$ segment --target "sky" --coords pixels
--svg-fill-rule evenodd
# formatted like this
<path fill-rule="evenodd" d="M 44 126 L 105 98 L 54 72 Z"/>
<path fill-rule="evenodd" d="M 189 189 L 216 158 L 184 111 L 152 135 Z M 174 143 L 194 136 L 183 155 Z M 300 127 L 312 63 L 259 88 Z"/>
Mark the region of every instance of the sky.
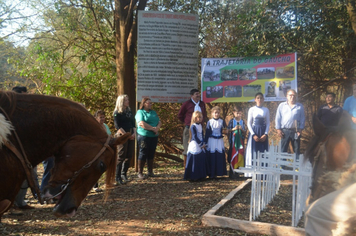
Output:
<path fill-rule="evenodd" d="M 1 18 L 5 20 L 3 24 L 4 24 L 4 28 L 0 29 L 0 37 L 5 37 L 10 34 L 12 35 L 5 39 L 12 42 L 18 46 L 25 46 L 29 44 L 29 40 L 24 39 L 29 38 L 35 34 L 31 32 L 11 34 L 14 32 L 18 29 L 24 24 L 31 25 L 31 22 L 34 22 L 36 17 L 34 11 L 26 5 L 25 1 L 15 0 L 0 0 L 0 5 L 1 7 L 0 12 Z M 7 6 L 12 10 L 17 12 L 12 14 L 11 15 L 7 14 L 8 10 L 4 7 Z M 11 20 L 7 19 L 10 17 Z"/>

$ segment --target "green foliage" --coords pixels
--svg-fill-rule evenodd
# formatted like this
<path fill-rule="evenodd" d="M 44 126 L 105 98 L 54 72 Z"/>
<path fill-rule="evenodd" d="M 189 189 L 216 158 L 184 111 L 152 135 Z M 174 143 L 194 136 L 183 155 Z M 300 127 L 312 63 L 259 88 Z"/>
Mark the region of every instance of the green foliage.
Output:
<path fill-rule="evenodd" d="M 84 104 L 92 113 L 99 109 L 105 110 L 108 114 L 112 114 L 116 97 L 116 68 L 114 58 L 115 53 L 113 39 L 112 30 L 106 19 L 112 19 L 111 12 L 108 5 L 98 5 L 90 4 L 79 6 L 79 4 L 84 4 L 87 2 L 75 2 L 56 1 L 53 7 L 49 7 L 43 12 L 44 18 L 44 27 L 50 27 L 52 31 L 38 32 L 27 48 L 26 54 L 21 57 L 12 58 L 12 62 L 17 64 L 17 68 L 21 75 L 30 79 L 36 85 L 36 89 L 38 93 L 64 97 Z"/>
<path fill-rule="evenodd" d="M 12 65 L 8 63 L 10 62 L 12 57 L 18 57 L 24 54 L 24 49 L 20 47 L 15 47 L 11 42 L 3 40 L 0 39 L 0 88 L 4 90 L 8 90 L 17 85 L 20 84 L 28 85 L 28 83 L 26 79 L 18 75 L 13 65 Z"/>
<path fill-rule="evenodd" d="M 199 45 L 199 57 L 239 57 L 269 55 L 298 52 L 298 88 L 301 100 L 304 104 L 309 118 L 324 100 L 323 95 L 327 90 L 335 92 L 340 103 L 351 93 L 351 84 L 355 79 L 356 34 L 353 29 L 355 16 L 351 8 L 355 9 L 355 3 L 346 1 L 298 0 L 285 1 L 277 0 L 264 1 L 260 0 L 241 1 L 235 0 L 208 0 L 204 1 L 194 0 L 189 1 L 177 0 L 155 0 L 147 2 L 147 10 L 153 10 L 179 12 L 198 14 L 200 18 Z M 101 108 L 111 115 L 116 100 L 117 78 L 132 79 L 128 74 L 117 75 L 117 57 L 118 44 L 127 43 L 123 37 L 119 43 L 115 37 L 115 26 L 112 2 L 100 0 L 89 1 L 75 0 L 62 0 L 60 1 L 35 1 L 33 5 L 43 7 L 40 11 L 43 21 L 42 31 L 38 31 L 27 48 L 25 53 L 13 55 L 11 61 L 23 76 L 32 80 L 39 92 L 68 98 L 85 104 L 91 112 Z M 161 150 L 175 154 L 179 148 L 175 145 L 181 139 L 182 129 L 176 117 L 180 106 L 179 104 L 155 104 L 154 108 L 162 119 L 164 134 L 160 136 Z M 232 104 L 219 104 L 222 108 L 224 117 L 230 114 Z M 303 98 L 303 95 L 319 87 L 322 88 Z M 245 104 L 241 106 L 246 110 L 253 104 Z M 270 108 L 274 110 L 277 104 L 270 103 Z M 128 57 L 121 57 L 124 66 Z M 119 24 L 124 24 L 126 19 L 119 19 Z M 214 106 L 208 103 L 208 108 Z"/>
<path fill-rule="evenodd" d="M 341 95 L 347 90 L 352 80 L 346 80 L 342 78 L 335 80 L 327 86 L 323 86 L 327 82 L 341 75 L 343 76 L 345 71 L 349 79 L 354 79 L 352 72 L 355 66 L 354 53 L 356 42 L 355 33 L 352 29 L 352 25 L 347 12 L 347 6 L 345 1 L 296 1 L 284 1 L 274 0 L 265 2 L 253 1 L 246 1 L 240 14 L 236 16 L 240 23 L 238 26 L 241 30 L 242 35 L 237 44 L 227 56 L 249 56 L 270 55 L 294 52 L 298 52 L 298 75 L 299 89 L 302 95 L 312 90 L 322 86 L 322 89 L 302 99 L 305 102 L 313 101 L 313 106 L 309 106 L 311 112 L 315 112 L 321 102 L 314 103 L 315 100 L 319 101 L 322 93 L 328 90 L 332 90 L 337 89 Z M 342 102 L 345 96 L 339 96 Z"/>

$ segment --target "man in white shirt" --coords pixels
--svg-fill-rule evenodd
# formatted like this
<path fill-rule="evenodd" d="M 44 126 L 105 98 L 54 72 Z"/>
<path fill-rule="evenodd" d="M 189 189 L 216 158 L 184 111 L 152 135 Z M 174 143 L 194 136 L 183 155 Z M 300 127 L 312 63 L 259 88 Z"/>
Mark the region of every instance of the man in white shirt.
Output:
<path fill-rule="evenodd" d="M 287 101 L 280 104 L 279 105 L 276 113 L 275 124 L 277 131 L 279 137 L 281 137 L 281 146 L 282 152 L 287 152 L 288 150 L 289 143 L 292 143 L 294 153 L 296 153 L 298 159 L 300 152 L 300 141 L 301 135 L 305 125 L 305 114 L 303 105 L 301 103 L 297 103 L 297 93 L 294 89 L 287 90 Z"/>

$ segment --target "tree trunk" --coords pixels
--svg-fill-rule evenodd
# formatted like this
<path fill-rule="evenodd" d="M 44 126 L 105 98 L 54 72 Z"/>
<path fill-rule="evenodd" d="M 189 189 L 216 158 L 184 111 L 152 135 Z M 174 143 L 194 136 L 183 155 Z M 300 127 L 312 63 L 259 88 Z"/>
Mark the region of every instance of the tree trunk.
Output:
<path fill-rule="evenodd" d="M 114 25 L 115 23 L 115 37 L 116 43 L 115 47 L 116 51 L 116 61 L 117 81 L 117 91 L 118 95 L 123 94 L 127 94 L 130 99 L 130 106 L 133 112 L 135 111 L 136 97 L 135 65 L 135 60 L 137 41 L 137 10 L 144 10 L 148 0 L 115 0 Z M 136 7 L 137 2 L 138 6 Z"/>

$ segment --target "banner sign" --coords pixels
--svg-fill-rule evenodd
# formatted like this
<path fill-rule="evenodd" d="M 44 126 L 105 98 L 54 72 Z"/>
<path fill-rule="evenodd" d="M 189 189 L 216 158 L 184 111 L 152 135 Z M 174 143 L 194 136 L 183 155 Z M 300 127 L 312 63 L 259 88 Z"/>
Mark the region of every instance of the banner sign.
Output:
<path fill-rule="evenodd" d="M 296 62 L 297 56 L 296 52 L 291 54 L 287 54 L 271 56 L 236 58 L 203 58 L 201 64 L 202 70 L 201 77 L 203 101 L 207 103 L 222 102 L 250 102 L 254 101 L 255 94 L 259 92 L 263 93 L 266 101 L 286 101 L 286 93 L 288 89 L 293 89 L 297 90 L 297 64 Z"/>
<path fill-rule="evenodd" d="M 199 19 L 197 15 L 178 13 L 154 11 L 138 11 L 138 19 L 137 76 L 137 100 L 139 101 L 144 97 L 150 97 L 153 102 L 165 102 L 169 103 L 184 102 L 190 97 L 189 93 L 191 89 L 198 87 L 198 45 Z"/>

